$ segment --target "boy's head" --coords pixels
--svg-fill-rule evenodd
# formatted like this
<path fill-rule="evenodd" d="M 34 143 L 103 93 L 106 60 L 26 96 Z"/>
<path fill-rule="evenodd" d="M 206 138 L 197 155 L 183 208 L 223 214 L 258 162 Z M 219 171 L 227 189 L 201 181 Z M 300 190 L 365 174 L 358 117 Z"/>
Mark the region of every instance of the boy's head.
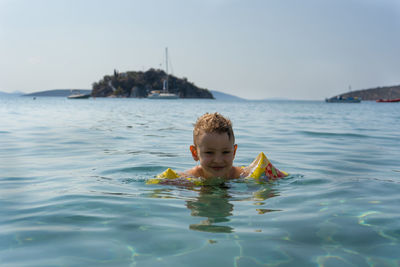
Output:
<path fill-rule="evenodd" d="M 216 133 L 221 134 L 226 133 L 234 145 L 235 139 L 232 127 L 231 121 L 220 114 L 216 112 L 211 114 L 207 113 L 198 118 L 194 126 L 193 135 L 193 141 L 195 146 L 199 145 L 198 144 L 198 137 L 203 133 Z"/>
<path fill-rule="evenodd" d="M 193 136 L 194 145 L 190 146 L 190 150 L 195 161 L 200 161 L 201 171 L 200 175 L 205 178 L 212 177 L 223 177 L 227 178 L 232 176 L 233 162 L 237 147 L 234 143 L 235 140 L 231 122 L 230 120 L 217 113 L 211 114 L 207 113 L 200 117 L 199 117 L 194 127 Z"/>

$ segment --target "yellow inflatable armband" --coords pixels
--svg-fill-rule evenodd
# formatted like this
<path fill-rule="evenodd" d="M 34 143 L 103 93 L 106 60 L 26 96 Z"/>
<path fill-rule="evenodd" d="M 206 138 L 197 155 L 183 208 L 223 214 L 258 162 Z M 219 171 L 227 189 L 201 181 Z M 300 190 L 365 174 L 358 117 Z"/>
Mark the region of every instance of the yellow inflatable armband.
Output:
<path fill-rule="evenodd" d="M 156 184 L 161 183 L 159 182 L 163 180 L 161 179 L 175 179 L 180 177 L 177 172 L 169 168 L 167 170 L 162 173 L 158 175 L 157 176 L 155 179 L 151 179 L 146 182 L 148 184 Z"/>
<path fill-rule="evenodd" d="M 145 184 L 166 184 L 187 185 L 196 185 L 194 186 L 202 185 L 203 183 L 201 178 L 189 177 L 182 177 L 175 171 L 169 168 L 167 170 L 160 174 L 156 176 L 156 178 L 148 180 Z"/>
<path fill-rule="evenodd" d="M 257 157 L 249 166 L 244 168 L 245 170 L 246 168 L 249 175 L 245 178 L 253 178 L 258 179 L 264 175 L 270 179 L 282 178 L 288 176 L 288 172 L 281 171 L 274 167 L 272 164 L 265 155 L 265 154 L 261 152 Z"/>
<path fill-rule="evenodd" d="M 246 179 L 258 179 L 262 177 L 266 177 L 269 179 L 273 179 L 282 178 L 288 176 L 288 172 L 281 171 L 274 167 L 262 151 L 253 162 L 249 166 L 243 167 L 243 174 Z M 204 184 L 204 180 L 200 177 L 199 178 L 191 177 L 180 176 L 177 172 L 169 168 L 167 170 L 160 174 L 155 177 L 157 178 L 149 179 L 145 184 L 166 184 L 185 185 L 183 186 L 189 185 L 196 186 Z"/>
<path fill-rule="evenodd" d="M 178 178 L 180 176 L 175 171 L 169 168 L 167 170 L 157 176 L 157 178 L 172 179 Z"/>

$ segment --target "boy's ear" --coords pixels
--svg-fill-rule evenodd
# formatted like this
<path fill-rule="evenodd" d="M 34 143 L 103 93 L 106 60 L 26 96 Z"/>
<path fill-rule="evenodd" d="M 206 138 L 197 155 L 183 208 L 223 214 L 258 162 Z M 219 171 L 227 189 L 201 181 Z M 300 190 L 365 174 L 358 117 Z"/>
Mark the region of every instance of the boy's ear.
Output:
<path fill-rule="evenodd" d="M 199 160 L 196 147 L 193 145 L 191 145 L 190 148 L 191 153 L 194 160 L 197 161 Z"/>
<path fill-rule="evenodd" d="M 234 156 L 235 158 L 237 147 L 238 147 L 236 143 L 234 146 Z"/>

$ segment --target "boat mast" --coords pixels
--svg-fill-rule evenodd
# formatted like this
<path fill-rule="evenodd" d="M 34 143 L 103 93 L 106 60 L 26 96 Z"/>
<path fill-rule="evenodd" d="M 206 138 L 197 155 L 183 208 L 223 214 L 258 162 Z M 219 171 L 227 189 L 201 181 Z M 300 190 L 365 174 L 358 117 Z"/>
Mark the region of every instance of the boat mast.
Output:
<path fill-rule="evenodd" d="M 168 47 L 166 47 L 165 50 L 165 55 L 166 59 L 165 57 L 166 63 L 166 72 L 167 76 L 166 81 L 166 91 L 168 94 L 168 77 L 169 79 L 168 70 Z"/>

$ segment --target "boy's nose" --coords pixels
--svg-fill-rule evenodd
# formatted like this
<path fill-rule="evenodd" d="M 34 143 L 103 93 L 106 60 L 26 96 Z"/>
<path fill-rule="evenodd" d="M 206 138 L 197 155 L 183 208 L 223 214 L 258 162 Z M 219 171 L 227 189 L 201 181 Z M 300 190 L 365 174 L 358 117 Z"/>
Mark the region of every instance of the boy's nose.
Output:
<path fill-rule="evenodd" d="M 223 156 L 221 155 L 216 155 L 214 159 L 214 162 L 217 163 L 221 163 L 225 160 L 223 160 Z"/>

